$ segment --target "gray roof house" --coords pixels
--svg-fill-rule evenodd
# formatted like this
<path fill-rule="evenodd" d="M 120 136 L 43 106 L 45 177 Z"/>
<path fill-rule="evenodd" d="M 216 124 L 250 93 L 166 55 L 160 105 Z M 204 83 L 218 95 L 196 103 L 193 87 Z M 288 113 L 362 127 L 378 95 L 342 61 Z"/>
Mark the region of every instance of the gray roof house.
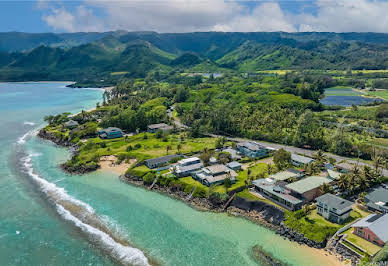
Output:
<path fill-rule="evenodd" d="M 293 169 L 286 169 L 288 170 L 281 171 L 271 175 L 269 177 L 279 181 L 285 181 L 291 178 L 299 178 L 303 176 L 304 174 L 301 172 L 297 170 Z"/>
<path fill-rule="evenodd" d="M 184 159 L 183 159 L 177 162 L 177 165 L 171 168 L 171 172 L 179 177 L 183 177 L 188 176 L 199 170 L 203 167 L 203 165 L 201 161 L 198 157 L 192 157 Z"/>
<path fill-rule="evenodd" d="M 314 162 L 314 159 L 313 159 L 309 157 L 303 156 L 296 154 L 291 154 L 291 161 L 293 165 L 300 167 L 308 164 Z"/>
<path fill-rule="evenodd" d="M 222 164 L 218 164 L 216 165 L 209 166 L 203 168 L 195 174 L 195 179 L 208 186 L 215 184 L 218 184 L 223 183 L 228 177 L 233 182 L 235 182 L 237 175 L 237 173 L 233 170 L 229 168 Z"/>
<path fill-rule="evenodd" d="M 153 133 L 154 133 L 160 130 L 160 131 L 164 132 L 168 132 L 173 130 L 173 127 L 168 125 L 164 123 L 160 123 L 158 124 L 152 124 L 147 126 L 147 128 L 148 132 Z"/>
<path fill-rule="evenodd" d="M 288 209 L 293 211 L 300 209 L 304 202 L 303 200 L 293 195 L 291 190 L 287 189 L 284 185 L 285 182 L 279 181 L 274 180 L 276 179 L 268 178 L 262 178 L 264 179 L 259 179 L 252 181 L 252 183 L 257 191 L 263 196 Z"/>
<path fill-rule="evenodd" d="M 287 184 L 286 187 L 287 188 L 291 190 L 297 195 L 300 197 L 304 198 L 305 202 L 309 202 L 313 200 L 322 194 L 320 190 L 320 186 L 325 183 L 330 184 L 333 180 L 320 176 L 311 176 L 302 179 L 293 183 Z"/>
<path fill-rule="evenodd" d="M 177 154 L 173 155 L 169 155 L 161 157 L 145 160 L 145 164 L 148 165 L 146 166 L 152 169 L 166 164 L 173 159 L 176 158 L 180 157 L 182 155 L 178 155 Z"/>
<path fill-rule="evenodd" d="M 382 246 L 388 241 L 388 214 L 372 214 L 351 225 L 354 229 L 353 233 L 377 245 Z"/>
<path fill-rule="evenodd" d="M 225 148 L 227 149 L 223 149 L 222 152 L 229 152 L 227 153 L 231 154 L 232 160 L 237 160 L 241 159 L 241 158 L 240 154 L 239 156 L 236 150 L 231 148 Z"/>
<path fill-rule="evenodd" d="M 346 200 L 332 194 L 328 193 L 314 199 L 317 201 L 317 213 L 322 216 L 326 219 L 330 221 L 335 223 L 342 224 L 350 215 L 352 208 L 353 202 Z"/>
<path fill-rule="evenodd" d="M 381 187 L 376 188 L 365 196 L 365 201 L 368 208 L 369 209 L 373 211 L 378 211 L 384 213 L 388 213 L 388 189 L 384 187 L 380 186 Z"/>
<path fill-rule="evenodd" d="M 229 168 L 235 171 L 240 170 L 242 166 L 242 164 L 236 161 L 231 161 L 233 162 L 229 162 L 229 163 L 225 165 Z"/>
<path fill-rule="evenodd" d="M 66 128 L 74 128 L 78 126 L 79 124 L 78 122 L 73 120 L 70 120 L 66 122 L 65 125 Z"/>

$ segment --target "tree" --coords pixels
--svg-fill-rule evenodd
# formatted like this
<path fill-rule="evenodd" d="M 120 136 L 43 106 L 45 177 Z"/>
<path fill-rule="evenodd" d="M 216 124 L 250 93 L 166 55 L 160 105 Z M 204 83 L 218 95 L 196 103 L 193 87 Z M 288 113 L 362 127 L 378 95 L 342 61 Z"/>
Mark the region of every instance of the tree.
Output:
<path fill-rule="evenodd" d="M 320 186 L 320 190 L 322 194 L 331 193 L 333 192 L 333 189 L 331 185 L 327 183 L 324 183 Z"/>
<path fill-rule="evenodd" d="M 177 149 L 178 153 L 180 153 L 182 146 L 182 144 L 180 143 L 178 144 L 177 145 Z"/>
<path fill-rule="evenodd" d="M 296 132 L 295 132 L 293 140 L 294 145 L 299 147 L 307 145 L 311 146 L 311 148 L 315 149 L 319 149 L 325 147 L 325 140 L 324 131 L 320 124 L 318 118 L 309 110 L 308 110 L 300 116 L 297 122 Z"/>
<path fill-rule="evenodd" d="M 229 163 L 232 159 L 232 157 L 230 153 L 226 152 L 221 152 L 216 156 L 218 156 L 217 159 L 223 164 Z"/>
<path fill-rule="evenodd" d="M 230 188 L 232 186 L 232 182 L 230 176 L 229 177 L 230 173 L 228 176 L 224 181 L 224 185 L 226 188 Z"/>
<path fill-rule="evenodd" d="M 169 145 L 167 145 L 166 148 L 166 152 L 167 156 L 170 150 L 171 150 L 171 146 Z"/>
<path fill-rule="evenodd" d="M 279 170 L 281 170 L 289 166 L 291 162 L 291 154 L 292 153 L 288 152 L 282 148 L 281 148 L 274 153 L 273 159 L 274 163 Z"/>
<path fill-rule="evenodd" d="M 210 159 L 212 155 L 212 153 L 213 152 L 209 151 L 206 147 L 202 152 L 200 156 L 199 156 L 205 166 L 207 166 L 209 163 Z"/>

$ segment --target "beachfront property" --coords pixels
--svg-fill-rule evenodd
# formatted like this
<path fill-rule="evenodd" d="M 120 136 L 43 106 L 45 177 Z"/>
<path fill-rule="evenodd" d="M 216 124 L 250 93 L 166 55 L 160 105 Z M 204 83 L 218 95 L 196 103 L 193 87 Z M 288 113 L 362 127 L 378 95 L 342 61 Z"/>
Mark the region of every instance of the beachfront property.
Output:
<path fill-rule="evenodd" d="M 199 170 L 204 166 L 198 157 L 192 157 L 190 158 L 183 159 L 179 161 L 178 161 L 176 165 L 174 167 L 170 168 L 170 171 L 174 174 L 179 177 L 183 177 L 188 176 Z"/>
<path fill-rule="evenodd" d="M 374 189 L 364 197 L 364 200 L 369 210 L 384 213 L 388 213 L 388 189 L 382 186 L 380 186 Z"/>
<path fill-rule="evenodd" d="M 323 195 L 316 198 L 317 208 L 317 213 L 322 216 L 327 220 L 335 223 L 342 224 L 346 219 L 350 217 L 350 212 L 352 211 L 352 207 L 353 203 L 349 201 L 329 193 Z"/>
<path fill-rule="evenodd" d="M 172 131 L 173 129 L 173 127 L 164 123 L 161 123 L 157 124 L 152 124 L 147 126 L 147 131 L 150 133 L 154 133 L 158 131 L 162 131 L 163 133 L 167 133 Z"/>
<path fill-rule="evenodd" d="M 255 187 L 256 191 L 258 191 L 261 195 L 282 206 L 289 210 L 294 211 L 300 209 L 304 202 L 300 199 L 293 195 L 291 190 L 287 189 L 285 186 L 287 183 L 270 178 L 264 178 L 262 179 L 258 179 L 251 182 Z"/>
<path fill-rule="evenodd" d="M 320 186 L 326 183 L 326 184 L 330 184 L 333 180 L 320 176 L 311 176 L 300 180 L 293 183 L 287 184 L 285 187 L 293 192 L 293 195 L 296 195 L 296 197 L 301 198 L 306 202 L 310 202 L 322 194 L 321 189 L 320 191 Z"/>
<path fill-rule="evenodd" d="M 245 156 L 252 158 L 261 158 L 265 157 L 269 155 L 270 149 L 259 144 L 255 142 L 251 142 L 245 141 L 247 142 L 243 142 L 237 143 L 236 148 L 239 152 Z"/>
<path fill-rule="evenodd" d="M 68 120 L 70 121 L 65 122 L 65 127 L 69 129 L 73 129 L 77 127 L 78 127 L 79 123 L 78 122 L 73 120 Z"/>
<path fill-rule="evenodd" d="M 296 154 L 291 154 L 291 162 L 294 166 L 299 167 L 304 167 L 304 166 L 313 162 L 315 160 L 309 157 L 303 156 Z"/>
<path fill-rule="evenodd" d="M 288 170 L 281 171 L 271 175 L 269 177 L 278 181 L 285 181 L 296 178 L 297 179 L 298 179 L 304 176 L 304 173 L 295 169 L 286 169 Z"/>
<path fill-rule="evenodd" d="M 368 241 L 380 246 L 384 246 L 388 239 L 388 214 L 371 214 L 352 225 L 353 230 L 353 234 L 365 239 Z"/>
<path fill-rule="evenodd" d="M 203 168 L 199 171 L 195 173 L 194 178 L 203 184 L 207 186 L 224 183 L 225 179 L 229 178 L 232 182 L 233 183 L 235 183 L 237 175 L 237 173 L 233 170 L 229 168 L 222 164 L 218 164 L 216 165 L 208 166 Z"/>
<path fill-rule="evenodd" d="M 147 167 L 151 169 L 159 167 L 167 164 L 173 159 L 181 157 L 181 155 L 174 154 L 176 155 L 169 155 L 161 157 L 150 159 L 144 161 Z"/>
<path fill-rule="evenodd" d="M 119 138 L 123 136 L 121 129 L 114 127 L 109 127 L 98 131 L 98 134 L 101 139 L 108 139 Z"/>
<path fill-rule="evenodd" d="M 231 154 L 232 161 L 233 160 L 240 160 L 241 158 L 241 157 L 235 149 L 229 148 L 225 148 L 227 149 L 223 149 L 222 152 L 226 152 L 230 154 Z"/>
<path fill-rule="evenodd" d="M 235 171 L 241 170 L 242 166 L 242 164 L 236 161 L 231 161 L 233 162 L 229 162 L 229 163 L 225 165 L 229 168 Z"/>

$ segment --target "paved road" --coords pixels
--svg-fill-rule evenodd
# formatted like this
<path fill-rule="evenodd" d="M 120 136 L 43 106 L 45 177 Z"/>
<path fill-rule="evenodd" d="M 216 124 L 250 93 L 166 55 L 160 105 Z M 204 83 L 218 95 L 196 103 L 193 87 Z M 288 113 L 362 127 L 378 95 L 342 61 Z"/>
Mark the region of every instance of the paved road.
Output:
<path fill-rule="evenodd" d="M 310 157 L 315 153 L 317 152 L 316 150 L 312 150 L 300 148 L 297 147 L 280 144 L 266 142 L 260 141 L 254 141 L 264 146 L 272 147 L 273 148 L 278 149 L 282 148 L 289 152 L 294 153 L 296 153 L 304 155 Z M 349 163 L 357 164 L 357 163 L 362 166 L 367 165 L 371 166 L 372 165 L 362 162 L 360 162 L 356 160 L 346 157 L 333 154 L 325 152 L 326 156 L 334 158 L 337 162 L 345 160 Z M 241 141 L 251 141 L 250 139 L 240 138 L 231 137 L 227 137 L 228 140 L 240 142 Z M 387 169 L 383 169 L 383 175 L 388 178 L 388 171 Z M 222 137 L 222 135 L 209 134 L 209 136 L 216 137 Z"/>
<path fill-rule="evenodd" d="M 254 141 L 264 146 L 272 147 L 273 148 L 278 149 L 282 148 L 289 152 L 294 153 L 296 153 L 311 157 L 313 154 L 317 152 L 316 150 L 312 150 L 295 147 L 282 144 L 272 143 L 260 141 Z M 325 154 L 326 156 L 334 158 L 337 162 L 345 160 L 349 163 L 358 164 L 362 166 L 367 165 L 371 166 L 372 165 L 362 162 L 360 162 L 356 160 L 350 158 L 329 153 L 326 152 Z M 178 128 L 183 129 L 187 129 L 188 127 L 180 122 L 178 118 L 173 118 L 172 113 L 173 109 L 168 109 L 167 112 L 168 116 L 173 119 L 173 121 Z M 225 137 L 229 140 L 238 142 L 245 141 L 251 141 L 253 140 L 243 138 L 233 137 L 228 137 L 220 135 L 212 134 L 208 134 L 209 136 L 216 137 Z M 382 174 L 386 177 L 388 177 L 388 171 L 387 169 L 383 169 Z"/>

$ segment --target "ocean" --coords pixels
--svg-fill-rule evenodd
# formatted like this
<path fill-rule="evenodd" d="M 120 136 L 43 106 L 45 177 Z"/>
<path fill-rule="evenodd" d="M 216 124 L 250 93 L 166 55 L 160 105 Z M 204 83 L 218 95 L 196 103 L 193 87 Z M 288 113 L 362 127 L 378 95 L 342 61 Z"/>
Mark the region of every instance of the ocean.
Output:
<path fill-rule="evenodd" d="M 69 158 L 68 150 L 36 137 L 37 130 L 44 125 L 43 116 L 69 111 L 73 113 L 92 108 L 102 99 L 102 91 L 97 89 L 79 89 L 67 88 L 65 83 L 0 83 L 0 229 L 0 265 L 208 265 L 259 265 L 252 259 L 251 248 L 255 245 L 259 245 L 282 261 L 291 265 L 325 265 L 326 261 L 307 249 L 282 238 L 266 228 L 243 219 L 222 214 L 197 211 L 183 203 L 160 194 L 120 182 L 116 173 L 100 171 L 85 175 L 67 175 L 57 166 Z"/>

